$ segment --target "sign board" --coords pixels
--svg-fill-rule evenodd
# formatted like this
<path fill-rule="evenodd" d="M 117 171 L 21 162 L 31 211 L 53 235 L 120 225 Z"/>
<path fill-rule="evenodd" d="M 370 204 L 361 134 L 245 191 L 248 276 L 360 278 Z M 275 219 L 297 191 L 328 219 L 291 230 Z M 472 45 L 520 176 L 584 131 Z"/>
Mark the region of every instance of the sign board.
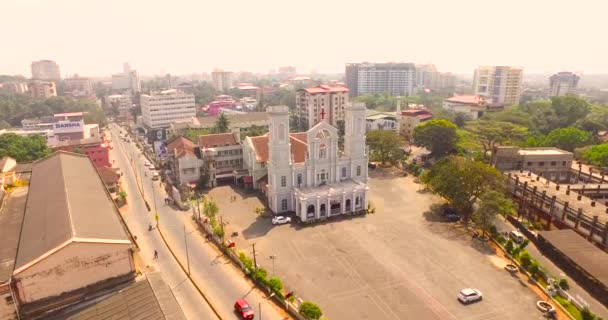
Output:
<path fill-rule="evenodd" d="M 80 120 L 82 121 L 61 121 L 53 124 L 53 130 L 55 134 L 60 133 L 66 133 L 83 132 L 84 130 L 84 121 Z"/>

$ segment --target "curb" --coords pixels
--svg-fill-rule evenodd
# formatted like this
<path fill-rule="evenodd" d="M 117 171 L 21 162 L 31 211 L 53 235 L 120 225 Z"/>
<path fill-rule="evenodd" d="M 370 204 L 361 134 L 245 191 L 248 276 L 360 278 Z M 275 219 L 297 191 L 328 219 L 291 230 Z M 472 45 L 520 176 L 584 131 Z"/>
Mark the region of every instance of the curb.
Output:
<path fill-rule="evenodd" d="M 160 228 L 160 226 L 157 226 L 156 230 L 157 229 L 163 241 L 182 270 L 187 277 L 201 295 L 218 318 L 218 319 L 223 320 L 219 313 L 207 296 L 205 295 L 201 289 L 191 277 L 191 276 L 178 258 L 175 253 L 169 245 L 164 236 Z"/>

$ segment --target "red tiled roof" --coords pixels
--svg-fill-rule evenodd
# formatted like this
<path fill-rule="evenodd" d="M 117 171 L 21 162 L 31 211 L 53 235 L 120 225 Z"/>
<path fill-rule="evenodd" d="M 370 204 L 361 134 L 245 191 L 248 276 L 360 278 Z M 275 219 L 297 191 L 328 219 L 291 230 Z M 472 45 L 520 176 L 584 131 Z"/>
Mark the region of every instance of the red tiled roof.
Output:
<path fill-rule="evenodd" d="M 194 149 L 196 146 L 193 142 L 186 138 L 181 136 L 175 139 L 167 145 L 167 151 L 170 153 L 174 153 L 177 158 L 180 158 L 187 154 L 194 155 Z"/>
<path fill-rule="evenodd" d="M 114 184 L 118 182 L 120 176 L 118 172 L 118 169 L 114 168 L 106 167 L 99 167 L 97 169 L 100 176 L 105 185 L 110 185 Z"/>
<path fill-rule="evenodd" d="M 346 87 L 342 86 L 333 86 L 321 85 L 321 86 L 303 89 L 308 93 L 312 93 L 310 94 L 319 93 L 324 93 L 343 92 L 347 92 L 350 90 Z"/>
<path fill-rule="evenodd" d="M 235 145 L 239 145 L 232 133 L 221 133 L 219 134 L 212 134 L 199 136 L 199 147 L 204 148 L 211 148 L 224 146 Z"/>
<path fill-rule="evenodd" d="M 303 163 L 305 160 L 307 149 L 307 135 L 304 131 L 303 133 L 290 133 L 291 153 L 295 163 Z M 263 135 L 265 136 L 250 137 L 256 156 L 256 161 L 261 162 L 267 162 L 269 159 L 269 150 L 268 146 L 269 138 L 269 134 Z"/>
<path fill-rule="evenodd" d="M 456 96 L 446 99 L 446 101 L 450 102 L 466 104 L 478 104 L 485 101 L 482 97 L 475 95 L 462 95 L 460 96 Z"/>
<path fill-rule="evenodd" d="M 431 114 L 426 114 L 422 115 L 417 115 L 417 118 L 422 121 L 423 121 L 433 118 L 433 115 Z"/>
<path fill-rule="evenodd" d="M 401 111 L 401 115 L 406 116 L 413 116 L 428 115 L 432 116 L 432 114 L 430 111 L 422 109 L 406 109 L 408 110 L 403 110 Z"/>

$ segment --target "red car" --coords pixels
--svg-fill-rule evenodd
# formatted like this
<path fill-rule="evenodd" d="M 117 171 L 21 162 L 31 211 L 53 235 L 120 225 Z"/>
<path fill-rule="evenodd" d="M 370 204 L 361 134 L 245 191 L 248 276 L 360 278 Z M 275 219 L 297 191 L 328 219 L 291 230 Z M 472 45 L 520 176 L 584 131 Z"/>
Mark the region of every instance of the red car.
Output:
<path fill-rule="evenodd" d="M 243 319 L 253 319 L 254 317 L 254 312 L 252 307 L 243 299 L 238 299 L 235 304 L 234 307 L 236 313 Z"/>

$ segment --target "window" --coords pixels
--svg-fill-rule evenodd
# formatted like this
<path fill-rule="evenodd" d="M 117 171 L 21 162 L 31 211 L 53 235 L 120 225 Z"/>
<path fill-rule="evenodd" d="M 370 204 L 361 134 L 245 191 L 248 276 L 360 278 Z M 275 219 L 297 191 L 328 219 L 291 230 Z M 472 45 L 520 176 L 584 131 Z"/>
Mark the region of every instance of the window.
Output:
<path fill-rule="evenodd" d="M 326 153 L 326 146 L 325 144 L 321 144 L 319 148 L 319 159 L 325 159 L 327 154 Z"/>
<path fill-rule="evenodd" d="M 281 210 L 286 211 L 288 207 L 288 200 L 286 199 L 282 199 L 281 202 Z"/>
<path fill-rule="evenodd" d="M 556 166 L 556 161 L 551 161 L 550 165 L 552 166 Z"/>
<path fill-rule="evenodd" d="M 527 162 L 527 166 L 532 166 L 532 162 Z"/>
<path fill-rule="evenodd" d="M 542 160 L 540 163 L 539 161 L 539 166 L 544 166 L 544 162 Z"/>
<path fill-rule="evenodd" d="M 346 167 L 342 167 L 341 172 L 342 178 L 346 178 L 347 172 L 347 171 Z"/>
<path fill-rule="evenodd" d="M 286 176 L 281 176 L 281 187 L 286 187 Z"/>
<path fill-rule="evenodd" d="M 361 166 L 357 166 L 356 171 L 356 175 L 359 176 L 361 175 Z"/>
<path fill-rule="evenodd" d="M 562 163 L 563 166 L 566 166 L 566 163 L 568 162 L 564 161 Z"/>
<path fill-rule="evenodd" d="M 302 174 L 298 174 L 297 177 L 297 183 L 299 187 L 302 183 Z"/>

